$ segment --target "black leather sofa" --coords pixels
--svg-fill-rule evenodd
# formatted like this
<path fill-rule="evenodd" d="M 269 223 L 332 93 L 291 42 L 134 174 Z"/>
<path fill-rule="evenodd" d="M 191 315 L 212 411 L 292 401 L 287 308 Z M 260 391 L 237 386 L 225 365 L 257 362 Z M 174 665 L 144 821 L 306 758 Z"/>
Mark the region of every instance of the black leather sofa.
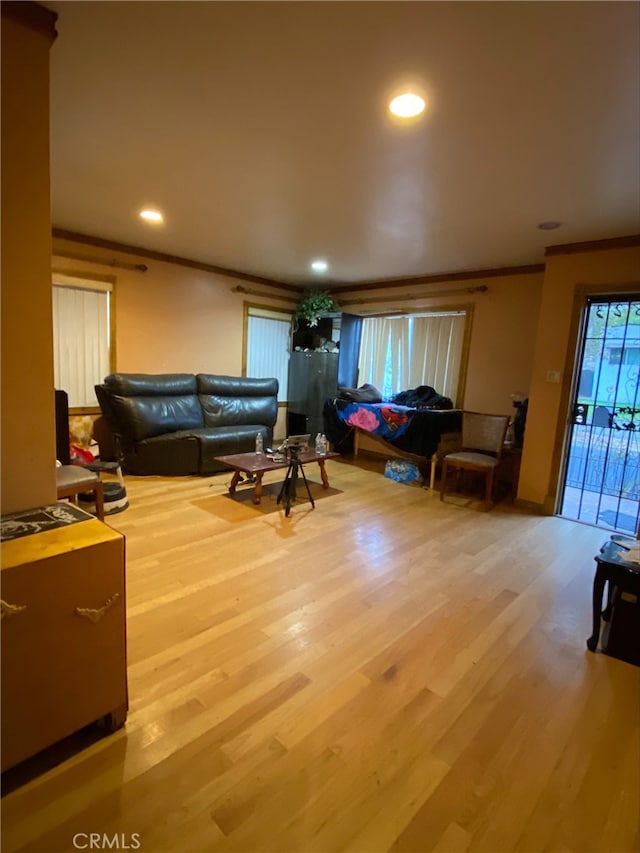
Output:
<path fill-rule="evenodd" d="M 277 414 L 278 380 L 203 374 L 136 374 L 116 373 L 106 377 L 103 384 L 96 386 L 96 394 L 105 419 L 111 430 L 118 457 L 127 473 L 138 475 L 209 475 L 225 469 L 214 460 L 213 456 L 254 451 L 257 432 L 261 432 L 265 448 L 271 445 Z"/>

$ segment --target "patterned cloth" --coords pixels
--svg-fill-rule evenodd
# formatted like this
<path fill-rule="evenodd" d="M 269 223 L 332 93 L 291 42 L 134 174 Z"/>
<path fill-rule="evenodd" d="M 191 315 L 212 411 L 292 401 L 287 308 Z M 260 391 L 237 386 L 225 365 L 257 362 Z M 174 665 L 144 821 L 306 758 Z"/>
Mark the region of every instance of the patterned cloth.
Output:
<path fill-rule="evenodd" d="M 460 410 L 452 409 L 447 410 L 415 408 L 386 402 L 374 404 L 348 402 L 338 399 L 329 399 L 324 403 L 323 412 L 324 431 L 336 451 L 345 454 L 353 453 L 353 434 L 357 428 L 378 436 L 398 448 L 420 456 L 431 457 L 438 447 L 442 434 L 461 432 L 462 414 Z"/>
<path fill-rule="evenodd" d="M 75 506 L 65 501 L 55 505 L 45 506 L 4 515 L 0 519 L 0 540 L 5 541 L 88 520 L 92 520 L 94 517 Z"/>
<path fill-rule="evenodd" d="M 392 406 L 387 403 L 370 404 L 366 403 L 349 403 L 339 414 L 340 418 L 350 426 L 354 426 L 388 440 L 400 437 L 406 430 L 410 422 L 411 412 L 416 411 L 404 406 Z"/>

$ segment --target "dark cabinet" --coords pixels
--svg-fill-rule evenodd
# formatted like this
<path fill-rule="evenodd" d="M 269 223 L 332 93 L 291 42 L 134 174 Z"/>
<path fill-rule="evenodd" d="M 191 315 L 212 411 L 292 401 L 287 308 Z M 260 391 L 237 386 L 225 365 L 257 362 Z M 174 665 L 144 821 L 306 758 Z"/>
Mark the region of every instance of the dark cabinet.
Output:
<path fill-rule="evenodd" d="M 313 439 L 316 433 L 323 431 L 322 411 L 325 400 L 337 394 L 339 354 L 316 350 L 317 351 L 295 351 L 290 354 L 289 371 L 288 434 L 311 433 Z"/>
<path fill-rule="evenodd" d="M 302 434 L 311 433 L 312 440 L 317 432 L 323 432 L 323 407 L 326 400 L 336 396 L 338 387 L 355 387 L 357 383 L 357 368 L 359 356 L 362 318 L 356 315 L 334 314 L 320 320 L 317 327 L 311 329 L 303 327 L 294 332 L 293 339 L 294 350 L 291 354 L 289 365 L 287 427 L 288 434 Z M 323 341 L 334 341 L 339 348 L 338 352 L 330 352 L 312 347 L 321 345 Z"/>

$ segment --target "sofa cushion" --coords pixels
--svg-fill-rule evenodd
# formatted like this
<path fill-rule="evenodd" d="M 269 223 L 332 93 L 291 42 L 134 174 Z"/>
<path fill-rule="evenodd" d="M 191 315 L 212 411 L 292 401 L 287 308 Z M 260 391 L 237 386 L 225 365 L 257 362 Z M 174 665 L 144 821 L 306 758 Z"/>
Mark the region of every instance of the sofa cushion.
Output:
<path fill-rule="evenodd" d="M 154 397 L 195 395 L 197 391 L 196 377 L 192 374 L 129 374 L 115 373 L 105 377 L 104 384 L 111 394 L 129 397 L 137 396 Z"/>
<path fill-rule="evenodd" d="M 257 430 L 255 426 L 242 425 L 238 426 L 207 427 L 194 433 L 197 437 L 201 446 L 201 473 L 210 474 L 218 471 L 225 470 L 225 466 L 215 461 L 213 457 L 232 454 L 253 452 L 255 448 L 255 438 Z M 272 430 L 262 430 L 265 448 L 272 442 Z"/>
<path fill-rule="evenodd" d="M 277 396 L 279 386 L 276 378 L 237 377 L 224 375 L 198 374 L 195 376 L 197 384 L 197 393 L 207 395 L 215 395 L 225 397 L 258 397 Z"/>
<path fill-rule="evenodd" d="M 127 455 L 126 466 L 128 473 L 136 475 L 154 475 L 167 476 L 200 474 L 201 452 L 201 447 L 197 437 L 197 431 L 182 430 L 152 437 L 136 443 L 135 448 Z"/>
<path fill-rule="evenodd" d="M 275 398 L 262 398 L 258 397 L 248 398 L 219 397 L 212 395 L 200 395 L 199 399 L 204 415 L 204 425 L 211 427 L 254 425 L 274 426 L 277 415 L 277 403 Z"/>
<path fill-rule="evenodd" d="M 255 425 L 274 426 L 277 418 L 277 403 L 278 381 L 274 379 L 263 379 L 247 377 L 233 377 L 198 374 L 196 378 L 198 386 L 200 404 L 204 414 L 204 425 L 208 427 Z"/>
<path fill-rule="evenodd" d="M 127 438 L 138 441 L 175 431 L 199 428 L 203 426 L 203 414 L 197 396 L 168 396 L 164 397 L 150 396 L 142 396 L 126 397 L 116 394 L 111 397 L 111 404 L 119 422 L 121 433 Z"/>

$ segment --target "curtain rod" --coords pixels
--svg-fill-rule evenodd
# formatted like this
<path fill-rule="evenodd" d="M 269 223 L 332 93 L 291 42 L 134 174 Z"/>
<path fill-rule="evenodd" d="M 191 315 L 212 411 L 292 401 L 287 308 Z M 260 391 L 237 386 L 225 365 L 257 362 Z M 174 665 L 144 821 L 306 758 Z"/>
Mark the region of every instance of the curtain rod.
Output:
<path fill-rule="evenodd" d="M 295 302 L 297 297 L 289 295 L 280 295 L 264 291 L 247 288 L 241 285 L 238 285 L 230 289 L 233 292 L 268 298 L 290 302 Z"/>
<path fill-rule="evenodd" d="M 487 284 L 469 287 L 435 291 L 430 293 L 418 294 L 389 295 L 384 297 L 377 297 L 350 299 L 339 300 L 339 307 L 364 304 L 404 301 L 409 301 L 461 294 L 485 293 L 489 290 Z M 233 292 L 291 302 L 296 301 L 290 296 L 285 296 L 244 287 L 240 284 L 230 289 Z"/>
<path fill-rule="evenodd" d="M 149 268 L 143 264 L 138 264 L 122 261 L 115 259 L 109 259 L 101 258 L 54 248 L 52 254 L 57 257 L 62 257 L 80 261 L 89 262 L 97 264 L 141 272 L 146 272 Z"/>
<path fill-rule="evenodd" d="M 455 295 L 464 293 L 469 294 L 487 292 L 489 289 L 487 285 L 481 285 L 465 288 L 460 288 L 436 291 L 428 293 L 416 294 L 409 293 L 400 295 L 390 295 L 383 297 L 376 297 L 339 300 L 341 306 L 404 301 L 412 301 L 437 297 Z"/>

